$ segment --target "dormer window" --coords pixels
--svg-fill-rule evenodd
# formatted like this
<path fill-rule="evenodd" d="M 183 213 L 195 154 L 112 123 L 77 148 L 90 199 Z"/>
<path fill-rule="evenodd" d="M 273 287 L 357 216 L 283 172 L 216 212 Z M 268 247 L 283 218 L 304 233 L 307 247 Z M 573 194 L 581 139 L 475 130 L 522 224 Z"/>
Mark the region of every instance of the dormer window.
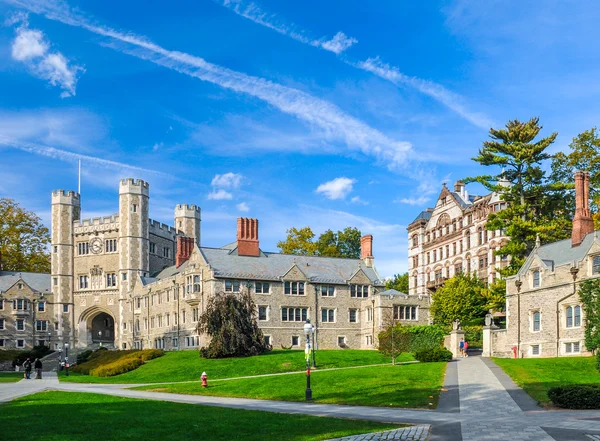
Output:
<path fill-rule="evenodd" d="M 595 274 L 600 274 L 600 256 L 595 256 L 593 257 L 592 268 L 592 273 Z"/>
<path fill-rule="evenodd" d="M 540 286 L 540 272 L 539 270 L 535 270 L 533 273 L 533 287 L 535 288 Z"/>

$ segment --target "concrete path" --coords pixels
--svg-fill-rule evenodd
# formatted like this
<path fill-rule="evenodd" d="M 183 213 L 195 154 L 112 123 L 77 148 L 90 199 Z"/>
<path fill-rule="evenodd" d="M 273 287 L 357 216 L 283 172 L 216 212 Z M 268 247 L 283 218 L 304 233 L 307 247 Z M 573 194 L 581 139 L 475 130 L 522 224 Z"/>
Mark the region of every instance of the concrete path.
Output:
<path fill-rule="evenodd" d="M 412 423 L 432 426 L 428 433 L 416 439 L 422 439 L 450 441 L 493 440 L 536 441 L 561 441 L 588 440 L 600 436 L 600 411 L 546 411 L 523 400 L 515 392 L 518 388 L 499 370 L 493 369 L 495 365 L 480 357 L 468 357 L 456 361 L 457 373 L 451 383 L 458 383 L 459 406 L 458 413 L 453 405 L 437 411 L 374 407 L 331 405 L 301 402 L 290 402 L 175 394 L 128 390 L 123 388 L 133 385 L 112 385 L 65 383 L 58 383 L 55 377 L 38 380 L 21 381 L 17 383 L 0 384 L 0 401 L 7 401 L 14 398 L 47 389 L 66 391 L 96 393 L 132 398 L 138 398 L 232 408 L 273 412 L 369 420 L 393 423 Z M 361 438 L 373 440 L 378 438 Z"/>

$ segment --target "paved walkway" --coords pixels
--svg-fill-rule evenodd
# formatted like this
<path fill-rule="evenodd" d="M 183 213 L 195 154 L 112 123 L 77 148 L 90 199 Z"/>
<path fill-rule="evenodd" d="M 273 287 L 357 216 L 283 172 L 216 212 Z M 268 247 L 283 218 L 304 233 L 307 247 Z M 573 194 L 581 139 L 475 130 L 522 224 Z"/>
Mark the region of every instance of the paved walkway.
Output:
<path fill-rule="evenodd" d="M 65 383 L 58 383 L 55 374 L 45 373 L 45 380 L 32 380 L 0 384 L 0 401 L 8 401 L 20 396 L 48 389 L 66 391 L 98 393 L 133 398 L 139 398 L 261 411 L 370 420 L 393 423 L 411 423 L 420 424 L 424 427 L 432 426 L 428 433 L 425 429 L 415 438 L 390 438 L 390 432 L 382 432 L 386 437 L 374 438 L 346 438 L 352 440 L 400 439 L 458 441 L 512 440 L 519 441 L 570 441 L 600 439 L 600 411 L 551 411 L 543 410 L 522 402 L 514 393 L 508 393 L 507 388 L 517 390 L 516 386 L 501 372 L 488 366 L 489 361 L 478 357 L 469 357 L 456 361 L 460 404 L 459 411 L 439 411 L 373 407 L 331 405 L 301 402 L 289 402 L 175 394 L 128 390 L 133 385 L 112 385 Z"/>

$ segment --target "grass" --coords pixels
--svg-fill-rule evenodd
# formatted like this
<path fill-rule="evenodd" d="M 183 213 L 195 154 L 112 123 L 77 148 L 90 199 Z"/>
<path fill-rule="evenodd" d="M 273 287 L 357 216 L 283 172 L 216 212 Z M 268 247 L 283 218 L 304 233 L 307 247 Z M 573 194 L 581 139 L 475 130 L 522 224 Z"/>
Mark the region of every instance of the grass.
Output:
<path fill-rule="evenodd" d="M 23 379 L 24 372 L 20 371 L 22 372 L 0 372 L 0 383 L 7 383 L 21 381 L 19 380 Z"/>
<path fill-rule="evenodd" d="M 168 352 L 163 356 L 147 362 L 136 370 L 116 376 L 103 378 L 71 373 L 69 377 L 65 377 L 63 372 L 59 373 L 61 381 L 88 383 L 117 383 L 128 384 L 176 382 L 184 381 L 199 380 L 201 373 L 206 371 L 210 379 L 226 378 L 286 372 L 303 371 L 305 368 L 304 351 L 277 350 L 263 355 L 243 358 L 213 359 L 200 359 L 198 351 L 184 351 Z M 391 358 L 384 356 L 377 351 L 355 350 L 321 350 L 316 352 L 317 364 L 319 368 L 331 368 L 391 363 Z M 403 354 L 396 358 L 400 361 L 406 361 L 415 359 L 409 354 Z"/>
<path fill-rule="evenodd" d="M 511 378 L 531 396 L 542 405 L 548 406 L 550 403 L 547 393 L 550 388 L 563 385 L 586 383 L 600 383 L 600 374 L 595 368 L 595 357 L 560 357 L 562 358 L 516 359 L 509 359 L 493 358 L 494 362 L 500 366 Z"/>
<path fill-rule="evenodd" d="M 376 431 L 388 430 L 401 426 L 366 421 L 271 413 L 126 398 L 84 393 L 54 392 L 45 392 L 21 398 L 0 406 L 0 424 L 3 441 L 105 441 L 114 440 L 179 441 L 183 439 L 201 439 L 215 441 L 229 441 L 233 439 L 242 439 L 248 441 L 277 441 L 282 440 L 297 441 L 322 440 Z"/>
<path fill-rule="evenodd" d="M 388 406 L 408 408 L 436 408 L 444 377 L 446 363 L 419 363 L 396 366 L 382 366 L 332 371 L 313 371 L 311 377 L 311 386 L 314 402 L 318 403 L 371 406 Z M 306 375 L 302 373 L 266 377 L 219 381 L 209 381 L 209 388 L 202 388 L 198 382 L 147 386 L 135 388 L 141 390 L 186 394 L 252 398 L 270 400 L 305 401 Z"/>

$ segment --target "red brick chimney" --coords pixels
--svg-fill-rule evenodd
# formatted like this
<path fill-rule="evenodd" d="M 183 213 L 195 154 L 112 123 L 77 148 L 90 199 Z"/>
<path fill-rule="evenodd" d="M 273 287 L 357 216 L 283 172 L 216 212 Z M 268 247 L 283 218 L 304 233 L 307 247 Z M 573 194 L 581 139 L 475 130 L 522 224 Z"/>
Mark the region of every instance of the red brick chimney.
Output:
<path fill-rule="evenodd" d="M 238 218 L 237 238 L 238 256 L 251 256 L 258 257 L 260 254 L 258 234 L 258 220 L 249 218 Z"/>
<path fill-rule="evenodd" d="M 361 258 L 365 263 L 367 267 L 372 267 L 374 259 L 372 249 L 373 239 L 373 235 L 366 235 L 361 238 Z"/>
<path fill-rule="evenodd" d="M 176 267 L 178 267 L 188 260 L 193 252 L 195 240 L 193 238 L 182 236 L 177 236 L 177 246 L 176 263 Z"/>
<path fill-rule="evenodd" d="M 575 214 L 573 219 L 572 240 L 572 247 L 579 246 L 587 234 L 594 231 L 594 224 L 590 213 L 589 202 L 589 173 L 579 171 L 575 173 L 575 185 L 576 207 Z"/>

